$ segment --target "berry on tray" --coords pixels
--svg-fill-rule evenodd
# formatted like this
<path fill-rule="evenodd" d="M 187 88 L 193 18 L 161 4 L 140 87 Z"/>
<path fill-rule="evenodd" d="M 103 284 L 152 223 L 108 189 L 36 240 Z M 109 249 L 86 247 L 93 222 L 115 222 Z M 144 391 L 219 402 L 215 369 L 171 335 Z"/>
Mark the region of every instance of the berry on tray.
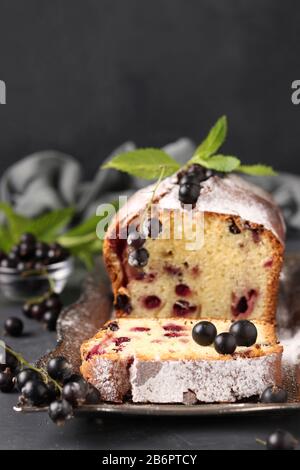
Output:
<path fill-rule="evenodd" d="M 59 356 L 49 360 L 47 367 L 47 371 L 51 378 L 58 381 L 62 381 L 61 382 L 65 380 L 72 375 L 72 370 L 71 366 L 67 360 L 63 357 Z"/>
<path fill-rule="evenodd" d="M 51 419 L 56 425 L 60 426 L 64 425 L 66 420 L 70 419 L 73 415 L 73 409 L 70 403 L 64 399 L 60 400 L 54 401 L 50 404 L 48 413 Z"/>
<path fill-rule="evenodd" d="M 22 395 L 25 399 L 27 401 L 34 406 L 45 405 L 49 402 L 49 395 L 48 388 L 46 384 L 40 380 L 28 380 L 22 389 Z"/>
<path fill-rule="evenodd" d="M 12 373 L 8 370 L 4 372 L 0 372 L 0 391 L 4 393 L 10 393 L 14 388 L 14 377 Z"/>
<path fill-rule="evenodd" d="M 288 399 L 288 396 L 287 391 L 277 386 L 272 385 L 266 388 L 264 392 L 262 393 L 260 401 L 263 403 L 286 403 Z"/>
<path fill-rule="evenodd" d="M 282 430 L 277 430 L 268 437 L 266 445 L 268 450 L 295 450 L 298 444 L 298 442 L 293 435 L 286 431 Z"/>
<path fill-rule="evenodd" d="M 18 373 L 16 377 L 16 383 L 17 389 L 21 392 L 23 387 L 25 386 L 27 382 L 32 381 L 41 380 L 41 375 L 36 371 L 32 369 L 29 369 L 25 368 Z"/>

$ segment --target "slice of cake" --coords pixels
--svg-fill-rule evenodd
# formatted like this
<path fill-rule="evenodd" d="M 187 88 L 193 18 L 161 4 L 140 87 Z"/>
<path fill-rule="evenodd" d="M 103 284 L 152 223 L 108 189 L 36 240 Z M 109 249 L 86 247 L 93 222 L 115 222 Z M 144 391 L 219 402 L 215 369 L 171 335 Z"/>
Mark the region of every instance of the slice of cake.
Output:
<path fill-rule="evenodd" d="M 110 321 L 91 339 L 83 344 L 81 349 L 82 359 L 81 374 L 99 390 L 104 401 L 121 402 L 131 395 L 133 402 L 169 403 L 230 402 L 262 394 L 267 386 L 275 384 L 279 385 L 281 381 L 281 361 L 282 347 L 278 344 L 273 326 L 259 321 L 254 322 L 258 333 L 256 343 L 250 347 L 239 347 L 231 354 L 220 354 L 213 345 L 201 346 L 194 341 L 191 332 L 197 320 L 172 318 L 168 319 L 128 318 L 122 318 Z M 212 320 L 218 333 L 228 332 L 232 324 L 229 320 Z"/>
<path fill-rule="evenodd" d="M 159 186 L 153 198 L 153 186 L 137 192 L 121 210 L 109 228 L 104 244 L 104 259 L 112 282 L 117 316 L 159 318 L 175 317 L 192 318 L 240 319 L 244 318 L 274 322 L 275 317 L 279 276 L 282 265 L 284 246 L 284 223 L 279 209 L 268 194 L 235 175 L 223 176 L 209 172 L 198 165 L 194 165 L 187 170 L 164 180 Z M 195 226 L 194 236 L 200 235 L 200 243 L 193 244 L 193 238 L 187 236 L 184 228 L 178 238 L 179 219 L 182 214 L 192 214 L 200 224 Z M 148 214 L 150 204 L 155 205 L 155 216 Z M 187 208 L 182 204 L 191 203 Z"/>

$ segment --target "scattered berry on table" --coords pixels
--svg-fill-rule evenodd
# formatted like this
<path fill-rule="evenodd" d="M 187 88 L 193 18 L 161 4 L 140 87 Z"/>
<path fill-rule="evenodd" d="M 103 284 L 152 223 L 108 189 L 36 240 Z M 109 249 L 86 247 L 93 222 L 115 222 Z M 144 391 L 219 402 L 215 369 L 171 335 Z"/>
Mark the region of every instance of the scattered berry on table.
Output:
<path fill-rule="evenodd" d="M 48 362 L 47 369 L 48 373 L 52 379 L 60 381 L 64 381 L 65 380 L 72 375 L 72 368 L 70 364 L 64 357 L 60 356 L 59 356 L 52 359 Z"/>
<path fill-rule="evenodd" d="M 270 450 L 295 450 L 298 444 L 298 442 L 293 435 L 286 431 L 282 430 L 277 430 L 268 437 L 267 442 L 267 449 Z"/>
<path fill-rule="evenodd" d="M 192 336 L 195 342 L 200 345 L 203 346 L 208 346 L 212 344 L 215 340 L 217 335 L 217 330 L 214 324 L 210 322 L 206 321 L 204 321 L 197 323 L 193 328 L 192 332 Z"/>
<path fill-rule="evenodd" d="M 10 393 L 14 388 L 14 377 L 12 373 L 8 370 L 4 371 L 6 372 L 0 372 L 0 391 L 4 393 Z"/>
<path fill-rule="evenodd" d="M 55 401 L 50 404 L 48 414 L 49 412 L 49 416 L 54 423 L 59 426 L 60 426 L 66 423 L 64 422 L 69 419 L 73 416 L 73 409 L 70 403 L 67 401 L 63 399 L 64 400 L 59 400 Z"/>
<path fill-rule="evenodd" d="M 256 326 L 251 322 L 247 320 L 241 320 L 236 322 L 232 325 L 230 329 L 230 333 L 234 335 L 238 346 L 242 346 L 249 347 L 255 344 L 257 339 L 258 334 Z"/>
<path fill-rule="evenodd" d="M 14 337 L 18 337 L 22 335 L 23 330 L 24 326 L 22 320 L 16 317 L 10 317 L 5 321 L 4 326 L 5 332 L 6 334 Z"/>
<path fill-rule="evenodd" d="M 224 355 L 228 354 L 232 354 L 235 352 L 237 345 L 236 341 L 235 336 L 230 333 L 220 333 L 215 339 L 214 345 L 217 352 Z"/>
<path fill-rule="evenodd" d="M 275 386 L 270 386 L 266 388 L 264 392 L 262 393 L 260 401 L 263 403 L 286 403 L 288 399 L 288 395 L 286 391 L 286 390 L 274 385 Z"/>
<path fill-rule="evenodd" d="M 45 307 L 43 303 L 35 303 L 31 304 L 31 318 L 37 320 L 41 320 L 45 311 Z"/>

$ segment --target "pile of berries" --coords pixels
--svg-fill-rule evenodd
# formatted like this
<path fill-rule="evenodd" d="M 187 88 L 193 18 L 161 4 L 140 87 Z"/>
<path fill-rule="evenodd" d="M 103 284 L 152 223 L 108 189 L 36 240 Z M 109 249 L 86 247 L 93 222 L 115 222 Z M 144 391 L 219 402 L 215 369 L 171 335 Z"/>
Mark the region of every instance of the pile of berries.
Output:
<path fill-rule="evenodd" d="M 179 176 L 179 199 L 182 204 L 190 204 L 194 205 L 197 201 L 201 191 L 200 183 L 206 180 L 211 176 L 212 176 L 212 172 L 197 164 L 194 164 L 189 167 L 185 173 Z"/>
<path fill-rule="evenodd" d="M 27 368 L 22 368 L 17 358 L 11 352 L 6 352 L 5 364 L 0 364 L 0 391 L 7 393 L 14 391 L 16 389 L 21 393 L 20 402 L 23 405 L 27 404 L 34 406 L 48 406 L 49 417 L 58 425 L 62 425 L 73 416 L 73 409 L 79 405 L 84 404 L 96 404 L 100 403 L 101 399 L 100 393 L 93 386 L 89 384 L 79 375 L 73 373 L 72 368 L 68 361 L 63 357 L 55 357 L 48 362 L 46 371 L 37 369 Z"/>
<path fill-rule="evenodd" d="M 256 343 L 258 333 L 255 325 L 251 322 L 247 320 L 241 320 L 232 324 L 229 332 L 223 333 L 217 335 L 217 330 L 214 324 L 210 322 L 204 321 L 198 323 L 193 327 L 192 335 L 195 342 L 202 346 L 208 346 L 214 343 L 216 351 L 220 354 L 233 354 L 238 346 L 249 347 Z"/>
<path fill-rule="evenodd" d="M 57 243 L 48 244 L 37 240 L 33 234 L 29 233 L 25 233 L 21 236 L 19 244 L 15 245 L 8 254 L 0 251 L 0 267 L 17 269 L 20 273 L 33 270 L 42 271 L 46 266 L 66 260 L 70 255 L 68 250 Z"/>
<path fill-rule="evenodd" d="M 23 306 L 23 314 L 28 318 L 40 321 L 44 324 L 49 331 L 55 331 L 58 317 L 63 307 L 63 304 L 59 295 L 52 292 L 45 296 L 40 301 L 30 302 L 26 302 Z"/>

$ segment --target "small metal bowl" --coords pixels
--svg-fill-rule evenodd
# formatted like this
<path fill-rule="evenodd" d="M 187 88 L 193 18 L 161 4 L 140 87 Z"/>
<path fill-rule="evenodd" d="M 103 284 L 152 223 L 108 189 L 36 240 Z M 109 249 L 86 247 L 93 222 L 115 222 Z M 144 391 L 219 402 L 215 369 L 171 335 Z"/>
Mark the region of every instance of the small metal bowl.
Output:
<path fill-rule="evenodd" d="M 21 273 L 13 268 L 4 268 L 0 267 L 0 287 L 2 292 L 5 297 L 14 300 L 27 300 L 44 295 L 45 293 L 49 291 L 49 281 L 54 292 L 58 293 L 62 292 L 73 270 L 74 264 L 72 257 L 67 259 L 67 260 L 46 266 L 43 272 Z"/>

